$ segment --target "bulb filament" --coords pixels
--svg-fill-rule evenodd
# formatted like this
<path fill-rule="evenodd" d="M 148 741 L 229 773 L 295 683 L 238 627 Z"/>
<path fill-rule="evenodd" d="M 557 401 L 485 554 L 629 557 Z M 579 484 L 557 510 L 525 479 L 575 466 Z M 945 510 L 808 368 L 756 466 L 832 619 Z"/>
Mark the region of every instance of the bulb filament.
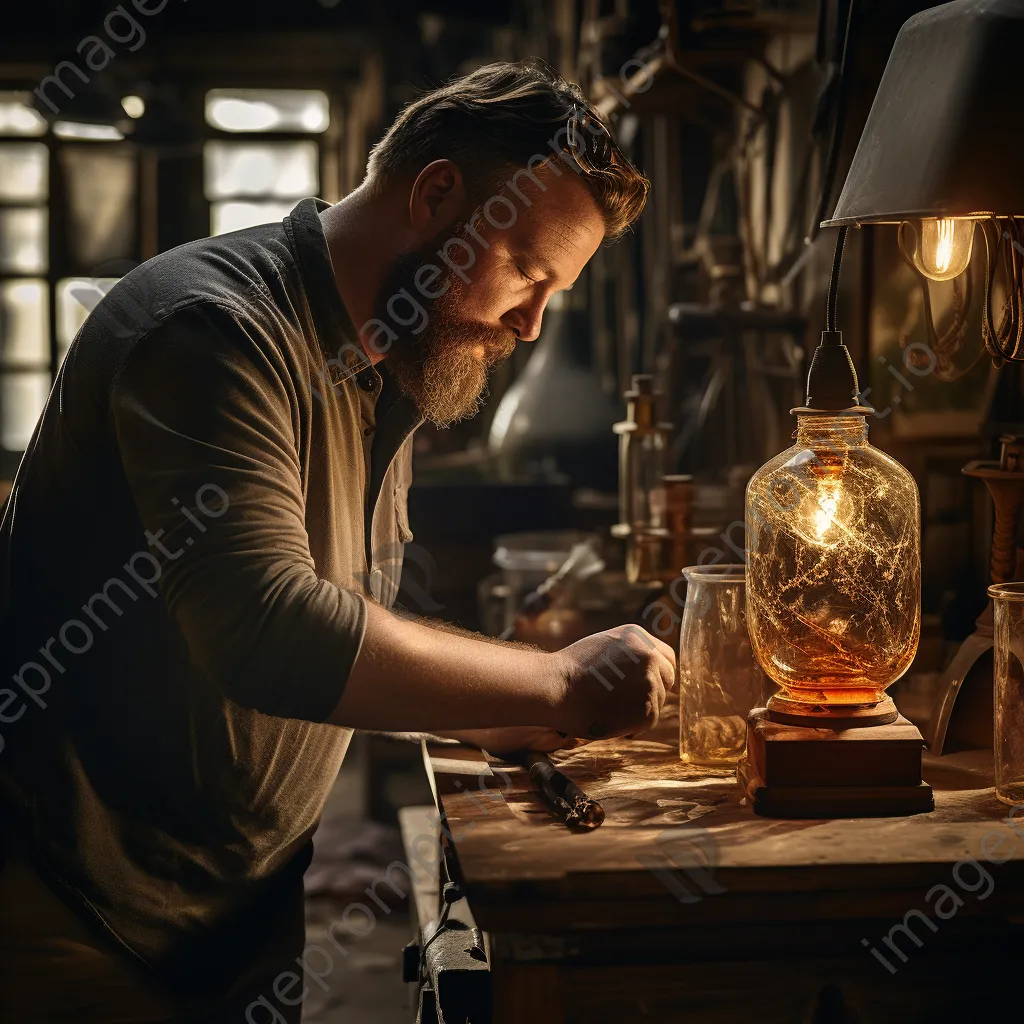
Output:
<path fill-rule="evenodd" d="M 840 484 L 838 480 L 832 479 L 823 479 L 819 485 L 818 503 L 814 515 L 814 526 L 817 539 L 822 541 L 835 522 L 840 496 Z"/>
<path fill-rule="evenodd" d="M 955 220 L 948 218 L 938 219 L 937 228 L 937 238 L 935 256 L 935 268 L 937 272 L 944 273 L 948 270 L 952 259 L 955 227 Z"/>

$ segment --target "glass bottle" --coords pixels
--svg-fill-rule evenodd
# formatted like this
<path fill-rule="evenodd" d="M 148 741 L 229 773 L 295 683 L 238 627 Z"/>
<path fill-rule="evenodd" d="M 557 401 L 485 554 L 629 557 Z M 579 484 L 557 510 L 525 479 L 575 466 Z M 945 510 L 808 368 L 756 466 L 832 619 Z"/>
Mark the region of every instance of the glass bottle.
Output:
<path fill-rule="evenodd" d="M 661 563 L 663 543 L 670 536 L 666 527 L 666 496 L 664 478 L 666 443 L 670 425 L 657 420 L 658 393 L 654 389 L 654 379 L 651 375 L 637 374 L 632 377 L 632 390 L 626 393 L 627 419 L 612 426 L 619 439 L 619 485 L 620 523 L 612 528 L 612 535 L 627 539 L 626 577 L 633 583 L 658 578 L 663 570 Z"/>
<path fill-rule="evenodd" d="M 683 570 L 687 586 L 680 636 L 678 665 L 680 710 L 680 757 L 685 762 L 709 767 L 734 766 L 744 751 L 747 713 L 753 708 L 763 706 L 765 678 L 752 654 L 747 628 L 745 605 L 744 565 L 730 565 L 691 566 Z"/>
<path fill-rule="evenodd" d="M 915 480 L 902 465 L 869 444 L 865 409 L 859 407 L 838 412 L 799 409 L 795 444 L 761 467 L 748 483 L 746 505 L 747 555 L 747 616 L 753 650 L 764 671 L 781 689 L 767 706 L 790 710 L 817 705 L 873 705 L 885 699 L 885 689 L 908 669 L 916 652 L 920 626 L 920 505 Z"/>

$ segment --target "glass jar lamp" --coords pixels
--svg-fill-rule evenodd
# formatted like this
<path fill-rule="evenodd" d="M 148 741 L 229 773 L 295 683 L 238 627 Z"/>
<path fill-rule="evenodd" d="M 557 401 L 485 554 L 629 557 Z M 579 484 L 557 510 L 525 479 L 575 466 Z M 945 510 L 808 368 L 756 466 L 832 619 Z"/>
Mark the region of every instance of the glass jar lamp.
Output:
<path fill-rule="evenodd" d="M 747 617 L 753 651 L 764 671 L 780 688 L 767 705 L 778 716 L 840 717 L 856 712 L 896 719 L 895 707 L 884 691 L 909 668 L 916 652 L 920 628 L 920 506 L 916 482 L 904 467 L 869 443 L 866 415 L 874 410 L 857 406 L 844 409 L 797 408 L 796 443 L 760 468 L 748 483 L 746 505 L 747 551 Z"/>

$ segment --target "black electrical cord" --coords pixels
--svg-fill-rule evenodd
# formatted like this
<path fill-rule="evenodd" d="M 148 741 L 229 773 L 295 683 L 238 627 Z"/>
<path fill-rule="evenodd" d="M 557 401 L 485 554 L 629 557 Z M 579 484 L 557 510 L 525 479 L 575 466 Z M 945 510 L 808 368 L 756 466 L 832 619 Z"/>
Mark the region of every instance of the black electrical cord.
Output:
<path fill-rule="evenodd" d="M 825 218 L 825 208 L 830 198 L 837 170 L 848 105 L 846 94 L 850 78 L 848 71 L 849 47 L 854 16 L 855 0 L 849 0 L 836 81 L 834 88 L 834 118 L 822 179 L 821 189 L 813 221 L 808 227 L 807 241 L 812 243 L 818 234 L 820 222 Z"/>
<path fill-rule="evenodd" d="M 828 291 L 826 308 L 825 329 L 828 333 L 836 331 L 838 290 L 840 272 L 848 227 L 844 225 L 839 228 L 836 243 Z"/>

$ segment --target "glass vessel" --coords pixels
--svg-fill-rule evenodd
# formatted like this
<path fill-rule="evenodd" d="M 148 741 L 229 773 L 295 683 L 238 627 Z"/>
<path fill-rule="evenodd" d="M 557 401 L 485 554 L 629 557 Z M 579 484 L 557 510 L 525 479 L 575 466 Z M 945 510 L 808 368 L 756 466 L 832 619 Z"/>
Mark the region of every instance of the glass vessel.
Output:
<path fill-rule="evenodd" d="M 660 557 L 662 542 L 669 537 L 666 527 L 666 496 L 664 480 L 665 444 L 671 424 L 657 422 L 657 395 L 654 389 L 654 379 L 651 375 L 637 374 L 632 377 L 632 390 L 624 394 L 627 401 L 627 419 L 613 425 L 613 430 L 620 437 L 619 470 L 620 523 L 612 528 L 612 536 L 628 538 L 626 566 L 627 576 L 631 582 L 657 578 L 661 571 Z"/>
<path fill-rule="evenodd" d="M 709 767 L 733 767 L 744 751 L 747 713 L 753 708 L 763 706 L 765 678 L 752 653 L 748 634 L 745 604 L 744 565 L 692 566 L 682 570 L 688 582 L 681 629 L 678 664 L 680 708 L 680 757 L 684 762 Z"/>
<path fill-rule="evenodd" d="M 988 593 L 993 600 L 995 664 L 994 671 L 994 763 L 996 796 L 1001 802 L 1014 806 L 1024 803 L 1024 663 L 1024 583 L 1005 583 L 989 586 Z"/>
<path fill-rule="evenodd" d="M 887 699 L 884 690 L 907 670 L 916 652 L 920 627 L 920 514 L 918 490 L 911 474 L 897 462 L 869 444 L 864 407 L 836 412 L 799 409 L 796 443 L 760 468 L 748 483 L 746 503 L 747 571 L 747 614 L 753 651 L 765 672 L 781 689 L 767 707 L 802 714 L 828 712 L 831 706 L 872 705 Z"/>

